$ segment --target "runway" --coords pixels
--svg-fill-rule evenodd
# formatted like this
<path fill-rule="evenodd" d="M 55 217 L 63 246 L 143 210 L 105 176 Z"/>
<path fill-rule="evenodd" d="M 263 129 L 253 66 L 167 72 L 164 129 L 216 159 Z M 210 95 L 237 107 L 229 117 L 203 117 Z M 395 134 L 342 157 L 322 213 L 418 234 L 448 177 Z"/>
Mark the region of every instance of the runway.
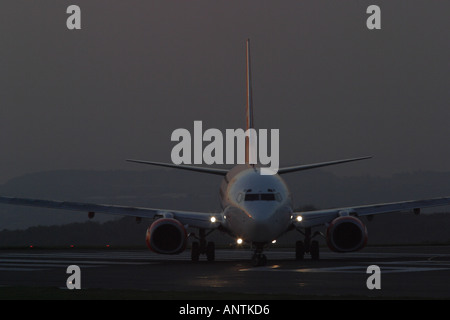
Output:
<path fill-rule="evenodd" d="M 186 293 L 186 300 L 190 297 L 189 292 L 241 293 L 275 295 L 285 294 L 300 298 L 364 298 L 368 297 L 391 298 L 450 298 L 450 246 L 418 246 L 416 247 L 372 247 L 356 253 L 340 254 L 323 250 L 320 261 L 295 261 L 293 252 L 289 249 L 273 249 L 266 252 L 268 263 L 266 267 L 253 267 L 250 261 L 251 251 L 242 249 L 216 250 L 216 262 L 200 261 L 196 263 L 191 262 L 189 250 L 177 256 L 161 256 L 145 250 L 80 250 L 75 248 L 64 250 L 0 250 L 0 287 L 51 287 L 66 290 L 66 281 L 69 276 L 66 272 L 68 265 L 78 265 L 81 270 L 81 290 L 96 289 L 126 289 L 156 291 L 170 291 Z M 366 270 L 371 264 L 380 267 L 380 277 L 381 289 L 368 290 L 367 283 L 369 275 Z"/>

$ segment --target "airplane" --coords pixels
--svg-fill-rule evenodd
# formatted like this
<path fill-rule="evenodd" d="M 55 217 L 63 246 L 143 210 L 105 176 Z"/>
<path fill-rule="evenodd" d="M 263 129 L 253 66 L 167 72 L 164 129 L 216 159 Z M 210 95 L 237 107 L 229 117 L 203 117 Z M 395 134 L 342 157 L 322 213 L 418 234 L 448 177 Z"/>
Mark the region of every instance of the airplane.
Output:
<path fill-rule="evenodd" d="M 252 260 L 253 266 L 263 266 L 267 264 L 267 259 L 263 252 L 272 242 L 288 231 L 297 230 L 304 236 L 303 240 L 297 241 L 295 245 L 295 258 L 302 261 L 307 253 L 313 261 L 319 259 L 319 242 L 313 238 L 319 235 L 325 237 L 328 247 L 335 252 L 354 252 L 364 248 L 368 240 L 367 228 L 360 218 L 365 217 L 370 218 L 378 214 L 407 211 L 419 214 L 421 208 L 450 205 L 450 197 L 377 204 L 301 212 L 294 210 L 292 197 L 287 185 L 281 176 L 288 173 L 363 160 L 372 157 L 363 157 L 279 168 L 276 175 L 261 175 L 261 166 L 249 163 L 249 142 L 246 138 L 246 155 L 244 164 L 238 164 L 229 170 L 225 169 L 127 159 L 131 162 L 172 168 L 222 176 L 223 178 L 219 191 L 222 212 L 195 212 L 165 209 L 133 207 L 10 197 L 0 196 L 0 203 L 6 204 L 88 212 L 88 217 L 93 218 L 96 213 L 102 213 L 135 217 L 137 221 L 148 218 L 153 220 L 146 233 L 146 244 L 151 251 L 160 254 L 179 254 L 187 248 L 188 239 L 192 236 L 199 241 L 193 241 L 191 247 L 191 261 L 198 261 L 201 255 L 205 255 L 208 261 L 215 261 L 215 243 L 207 240 L 207 236 L 216 229 L 228 234 L 240 243 L 249 243 L 254 250 Z M 246 129 L 254 128 L 250 50 L 250 40 L 246 39 Z M 326 226 L 326 235 L 319 232 L 312 233 L 312 228 Z M 187 232 L 187 228 L 198 229 L 198 236 Z"/>

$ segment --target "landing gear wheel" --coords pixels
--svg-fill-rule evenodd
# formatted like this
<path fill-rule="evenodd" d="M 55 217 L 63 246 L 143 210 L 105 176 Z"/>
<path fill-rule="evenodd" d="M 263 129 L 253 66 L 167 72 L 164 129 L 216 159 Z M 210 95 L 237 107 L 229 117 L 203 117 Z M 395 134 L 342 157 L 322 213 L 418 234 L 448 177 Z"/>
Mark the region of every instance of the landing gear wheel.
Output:
<path fill-rule="evenodd" d="M 200 251 L 200 249 L 199 242 L 194 242 L 192 243 L 191 252 L 191 260 L 197 262 L 195 261 L 199 261 Z"/>
<path fill-rule="evenodd" d="M 263 254 L 254 254 L 252 258 L 252 262 L 253 266 L 257 267 L 258 266 L 265 266 L 267 263 L 267 259 L 265 255 Z"/>
<path fill-rule="evenodd" d="M 319 252 L 319 245 L 318 241 L 312 241 L 311 244 L 310 249 L 311 259 L 314 260 L 318 261 L 320 257 Z"/>
<path fill-rule="evenodd" d="M 207 261 L 214 261 L 215 259 L 215 243 L 213 242 L 208 242 L 207 244 L 206 251 Z"/>
<path fill-rule="evenodd" d="M 305 251 L 305 247 L 303 241 L 297 241 L 296 244 L 296 259 L 297 261 L 301 261 L 304 260 Z"/>
<path fill-rule="evenodd" d="M 263 254 L 260 261 L 260 265 L 263 266 L 267 265 L 267 259 L 265 255 Z"/>

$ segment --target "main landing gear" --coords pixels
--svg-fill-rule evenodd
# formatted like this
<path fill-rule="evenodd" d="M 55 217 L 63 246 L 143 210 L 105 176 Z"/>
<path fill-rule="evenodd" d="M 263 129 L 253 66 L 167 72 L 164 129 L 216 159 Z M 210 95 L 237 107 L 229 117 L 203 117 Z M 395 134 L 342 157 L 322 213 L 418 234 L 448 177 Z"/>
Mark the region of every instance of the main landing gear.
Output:
<path fill-rule="evenodd" d="M 192 235 L 198 239 L 199 239 L 199 242 L 195 241 L 192 243 L 191 254 L 191 260 L 194 261 L 199 261 L 199 258 L 201 254 L 205 254 L 207 259 L 207 261 L 214 261 L 215 259 L 215 243 L 213 242 L 207 242 L 206 239 L 207 233 L 206 235 L 205 229 L 200 229 L 199 232 L 199 236 L 198 238 L 194 235 Z"/>
<path fill-rule="evenodd" d="M 296 260 L 300 261 L 305 259 L 304 258 L 305 254 L 308 253 L 311 255 L 311 259 L 316 261 L 320 259 L 320 252 L 319 245 L 318 241 L 314 240 L 311 239 L 315 237 L 316 236 L 321 234 L 318 232 L 315 232 L 312 237 L 311 234 L 311 228 L 306 228 L 304 233 L 299 230 L 297 230 L 305 236 L 304 241 L 297 241 L 296 244 Z"/>

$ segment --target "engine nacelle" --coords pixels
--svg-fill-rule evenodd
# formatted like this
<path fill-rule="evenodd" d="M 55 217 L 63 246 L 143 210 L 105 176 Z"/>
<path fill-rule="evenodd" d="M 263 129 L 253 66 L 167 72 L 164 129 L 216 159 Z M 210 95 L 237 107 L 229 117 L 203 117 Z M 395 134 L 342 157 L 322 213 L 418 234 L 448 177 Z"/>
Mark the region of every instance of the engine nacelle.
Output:
<path fill-rule="evenodd" d="M 146 242 L 149 249 L 160 254 L 178 254 L 182 252 L 186 249 L 187 239 L 188 236 L 185 227 L 177 220 L 169 218 L 161 218 L 152 223 L 152 225 L 147 229 L 146 238 Z"/>
<path fill-rule="evenodd" d="M 332 221 L 327 230 L 327 245 L 332 251 L 339 252 L 350 252 L 357 251 L 365 247 L 368 239 L 368 235 L 366 226 L 361 221 L 355 217 L 349 216 L 343 216 L 337 218 Z"/>

